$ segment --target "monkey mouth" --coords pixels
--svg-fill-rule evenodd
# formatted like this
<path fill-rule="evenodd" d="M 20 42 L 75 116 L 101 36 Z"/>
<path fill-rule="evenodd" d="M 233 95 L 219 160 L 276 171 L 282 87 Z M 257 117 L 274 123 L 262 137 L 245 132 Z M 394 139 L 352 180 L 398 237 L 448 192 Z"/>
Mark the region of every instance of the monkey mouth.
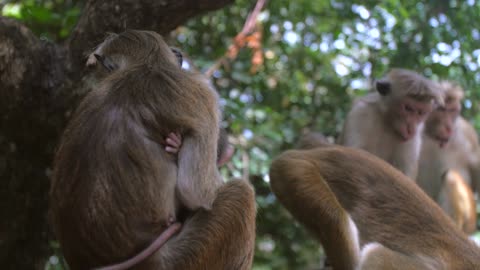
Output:
<path fill-rule="evenodd" d="M 449 140 L 449 138 L 436 137 L 436 139 L 440 148 L 446 147 L 444 146 L 447 144 Z"/>
<path fill-rule="evenodd" d="M 403 134 L 399 134 L 401 135 L 399 137 L 401 142 L 404 143 L 408 141 L 412 138 L 414 137 L 412 136 L 407 135 Z"/>

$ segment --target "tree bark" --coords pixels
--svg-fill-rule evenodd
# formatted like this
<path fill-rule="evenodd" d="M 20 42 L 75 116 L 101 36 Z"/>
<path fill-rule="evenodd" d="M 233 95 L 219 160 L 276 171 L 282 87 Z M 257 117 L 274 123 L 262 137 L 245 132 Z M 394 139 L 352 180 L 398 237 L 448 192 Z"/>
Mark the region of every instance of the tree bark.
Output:
<path fill-rule="evenodd" d="M 87 79 L 85 67 L 86 54 L 103 40 L 106 32 L 120 32 L 126 29 L 144 29 L 166 34 L 192 17 L 203 13 L 221 8 L 233 2 L 233 0 L 146 0 L 142 1 L 130 0 L 121 0 L 99 1 L 92 0 L 87 2 L 76 27 L 64 44 L 55 44 L 41 40 L 22 24 L 0 16 L 0 182 L 0 207 L 1 211 L 0 232 L 0 264 L 3 269 L 43 269 L 46 259 L 52 252 L 49 246 L 52 235 L 47 222 L 49 179 L 56 144 L 71 112 L 85 92 L 82 86 Z"/>

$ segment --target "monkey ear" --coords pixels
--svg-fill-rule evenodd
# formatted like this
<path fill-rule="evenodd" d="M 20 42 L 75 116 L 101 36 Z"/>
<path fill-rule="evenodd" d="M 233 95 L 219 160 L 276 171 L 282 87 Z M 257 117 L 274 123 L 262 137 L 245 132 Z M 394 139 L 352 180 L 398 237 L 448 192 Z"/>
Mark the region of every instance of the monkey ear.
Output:
<path fill-rule="evenodd" d="M 110 58 L 98 54 L 94 54 L 94 55 L 98 62 L 100 62 L 105 69 L 109 72 L 111 72 L 117 69 L 118 67 L 113 62 Z"/>
<path fill-rule="evenodd" d="M 179 52 L 181 51 L 175 48 L 171 48 L 171 50 L 175 55 L 177 57 L 177 61 L 178 61 L 180 67 L 182 66 L 183 60 L 183 56 L 181 52 Z"/>
<path fill-rule="evenodd" d="M 391 90 L 391 87 L 390 82 L 383 80 L 378 80 L 374 83 L 376 84 L 376 89 L 379 93 L 380 95 L 384 96 L 389 94 Z"/>

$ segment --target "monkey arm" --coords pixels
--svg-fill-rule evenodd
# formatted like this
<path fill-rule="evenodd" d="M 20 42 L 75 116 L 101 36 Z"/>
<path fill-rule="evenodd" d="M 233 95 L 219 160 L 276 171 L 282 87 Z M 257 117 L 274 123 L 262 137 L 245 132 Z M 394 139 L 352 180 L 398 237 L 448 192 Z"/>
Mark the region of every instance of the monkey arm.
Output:
<path fill-rule="evenodd" d="M 308 228 L 322 244 L 329 259 L 335 269 L 353 269 L 358 262 L 359 252 L 358 238 L 355 234 L 356 229 L 348 214 L 342 207 L 339 202 L 314 163 L 302 154 L 303 151 L 288 151 L 273 161 L 270 171 L 271 188 L 279 200 L 289 211 L 294 217 Z"/>
<path fill-rule="evenodd" d="M 405 143 L 410 145 L 402 148 L 397 149 L 392 157 L 388 160 L 385 160 L 388 162 L 411 179 L 411 180 L 416 181 L 418 173 L 421 142 L 420 138 L 415 138 Z"/>
<path fill-rule="evenodd" d="M 473 126 L 467 122 L 464 118 L 460 118 L 463 125 L 462 129 L 461 129 L 470 142 L 472 148 L 469 155 L 469 167 L 471 180 L 470 184 L 474 193 L 475 191 L 480 197 L 480 146 L 477 133 Z"/>
<path fill-rule="evenodd" d="M 178 159 L 177 189 L 179 197 L 182 202 L 188 209 L 193 210 L 200 208 L 210 210 L 218 188 L 223 182 L 216 165 L 217 141 L 217 137 L 205 135 L 195 135 L 191 136 L 185 136 L 182 147 L 179 152 Z"/>
<path fill-rule="evenodd" d="M 189 74 L 184 74 L 183 80 L 190 79 L 190 83 L 183 86 L 188 90 L 178 95 L 178 106 L 173 110 L 168 112 L 168 117 L 175 123 L 180 123 L 183 128 L 183 140 L 181 148 L 178 155 L 177 193 L 182 204 L 190 210 L 196 210 L 200 208 L 210 209 L 215 198 L 218 187 L 222 185 L 223 181 L 218 171 L 217 164 L 217 153 L 219 136 L 219 126 L 221 115 L 218 105 L 218 94 L 205 83 L 202 81 L 205 79 Z"/>
<path fill-rule="evenodd" d="M 219 188 L 218 195 L 213 204 L 211 211 L 200 209 L 189 219 L 185 223 L 181 232 L 160 249 L 150 261 L 152 265 L 163 266 L 159 269 L 220 269 L 233 269 L 246 270 L 251 268 L 253 258 L 255 238 L 255 218 L 256 214 L 254 190 L 246 181 L 238 180 L 232 180 Z"/>
<path fill-rule="evenodd" d="M 469 168 L 470 173 L 471 177 L 471 182 L 470 184 L 474 193 L 475 191 L 479 197 L 480 195 L 480 147 L 477 147 L 473 153 L 472 154 L 471 160 Z"/>
<path fill-rule="evenodd" d="M 341 133 L 338 139 L 338 144 L 346 146 L 351 147 L 362 149 L 370 149 L 368 142 L 373 134 L 370 134 L 372 127 L 369 126 L 370 122 L 374 122 L 373 120 L 369 122 L 365 121 L 365 119 L 369 119 L 377 117 L 371 110 L 364 102 L 360 100 L 356 100 L 351 110 L 348 114 L 346 119 Z"/>

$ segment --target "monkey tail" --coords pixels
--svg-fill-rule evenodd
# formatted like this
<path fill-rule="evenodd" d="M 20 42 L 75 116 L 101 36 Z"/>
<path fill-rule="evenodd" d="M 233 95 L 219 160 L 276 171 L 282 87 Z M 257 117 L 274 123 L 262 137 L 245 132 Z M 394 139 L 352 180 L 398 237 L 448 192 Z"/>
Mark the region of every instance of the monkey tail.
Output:
<path fill-rule="evenodd" d="M 138 264 L 143 261 L 154 253 L 159 249 L 175 234 L 180 231 L 181 227 L 182 227 L 181 223 L 177 222 L 168 227 L 165 231 L 163 231 L 161 235 L 149 246 L 141 252 L 133 257 L 123 262 L 104 267 L 95 268 L 92 270 L 123 270 L 128 269 Z"/>

